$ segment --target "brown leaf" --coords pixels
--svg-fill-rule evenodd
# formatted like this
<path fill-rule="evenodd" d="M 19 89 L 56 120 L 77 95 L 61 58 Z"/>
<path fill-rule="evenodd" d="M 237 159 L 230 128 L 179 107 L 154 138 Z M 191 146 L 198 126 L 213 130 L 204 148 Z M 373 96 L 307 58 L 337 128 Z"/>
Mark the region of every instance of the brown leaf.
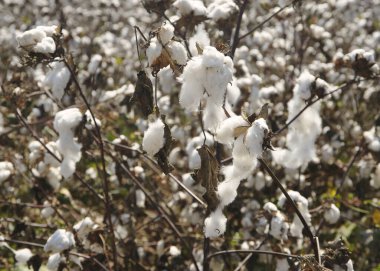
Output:
<path fill-rule="evenodd" d="M 208 206 L 209 211 L 214 211 L 217 207 L 219 203 L 219 200 L 216 192 L 219 181 L 218 179 L 219 169 L 219 164 L 215 156 L 212 152 L 208 146 L 205 145 L 197 150 L 200 156 L 201 160 L 201 168 L 197 171 L 196 171 L 194 175 L 196 182 L 200 182 L 201 184 L 206 190 L 205 194 L 203 196 Z"/>
<path fill-rule="evenodd" d="M 130 104 L 137 105 L 138 109 L 142 112 L 143 115 L 146 119 L 153 111 L 153 85 L 151 81 L 145 72 L 143 70 L 138 73 L 138 77 L 135 89 L 135 91 L 129 102 Z"/>
<path fill-rule="evenodd" d="M 241 136 L 239 135 L 245 134 L 250 127 L 251 126 L 238 126 L 240 127 L 236 127 L 234 130 L 234 133 L 233 134 L 235 138 Z"/>

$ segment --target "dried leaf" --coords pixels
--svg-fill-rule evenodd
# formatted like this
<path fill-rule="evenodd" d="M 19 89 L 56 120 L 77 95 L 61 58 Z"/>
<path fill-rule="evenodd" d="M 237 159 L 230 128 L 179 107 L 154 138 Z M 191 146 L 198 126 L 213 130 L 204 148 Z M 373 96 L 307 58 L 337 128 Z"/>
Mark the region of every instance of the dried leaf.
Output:
<path fill-rule="evenodd" d="M 194 176 L 196 181 L 201 183 L 201 185 L 207 190 L 203 196 L 207 204 L 210 211 L 214 211 L 217 207 L 219 203 L 219 200 L 216 192 L 219 181 L 218 179 L 219 169 L 219 164 L 215 156 L 211 151 L 209 147 L 204 145 L 197 150 L 200 156 L 201 160 L 201 168 L 195 172 Z"/>
<path fill-rule="evenodd" d="M 38 271 L 40 268 L 42 264 L 42 260 L 41 255 L 40 257 L 37 253 L 36 255 L 33 255 L 27 262 L 27 264 L 28 268 L 32 267 L 33 269 L 33 271 Z"/>
<path fill-rule="evenodd" d="M 164 129 L 164 135 L 165 143 L 164 145 L 155 156 L 158 164 L 165 174 L 169 173 L 173 170 L 173 166 L 169 163 L 168 159 L 169 153 L 170 153 L 173 140 L 169 126 L 166 124 L 164 115 L 162 115 L 161 118 L 165 126 Z"/>
<path fill-rule="evenodd" d="M 176 20 L 175 26 L 176 30 L 180 32 L 182 28 L 185 28 L 188 33 L 190 32 L 190 33 L 194 31 L 195 27 L 196 26 L 201 23 L 207 20 L 208 20 L 207 16 L 199 15 L 195 16 L 191 14 L 181 17 L 177 22 Z"/>
<path fill-rule="evenodd" d="M 153 85 L 151 81 L 145 72 L 146 71 L 141 71 L 138 73 L 138 77 L 135 89 L 135 91 L 129 102 L 130 104 L 137 105 L 137 106 L 142 113 L 145 118 L 147 118 L 153 111 Z"/>

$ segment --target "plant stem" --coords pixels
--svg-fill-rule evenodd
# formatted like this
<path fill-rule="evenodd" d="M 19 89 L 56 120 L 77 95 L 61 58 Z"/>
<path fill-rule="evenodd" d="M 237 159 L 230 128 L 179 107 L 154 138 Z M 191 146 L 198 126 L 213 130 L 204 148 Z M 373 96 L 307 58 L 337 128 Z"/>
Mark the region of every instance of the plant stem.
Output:
<path fill-rule="evenodd" d="M 243 15 L 248 3 L 248 0 L 244 0 L 244 1 L 239 10 L 239 13 L 236 27 L 232 44 L 231 49 L 230 56 L 233 60 L 234 56 L 234 55 L 240 40 L 239 36 L 242 20 Z"/>

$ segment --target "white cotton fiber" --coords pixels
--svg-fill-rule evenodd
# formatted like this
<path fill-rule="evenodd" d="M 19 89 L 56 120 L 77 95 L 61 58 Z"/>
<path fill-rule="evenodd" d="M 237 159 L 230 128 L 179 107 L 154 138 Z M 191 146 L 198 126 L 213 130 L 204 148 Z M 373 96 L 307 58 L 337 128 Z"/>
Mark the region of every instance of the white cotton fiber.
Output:
<path fill-rule="evenodd" d="M 161 119 L 158 118 L 158 119 L 153 122 L 150 123 L 148 129 L 144 133 L 143 141 L 142 143 L 143 149 L 149 154 L 147 155 L 153 156 L 163 147 L 165 142 L 164 135 L 164 130 L 165 126 Z"/>
<path fill-rule="evenodd" d="M 54 53 L 56 49 L 56 46 L 52 36 L 56 31 L 57 27 L 55 26 L 38 26 L 38 27 L 24 32 L 16 37 L 17 40 L 20 46 L 29 51 L 37 53 Z"/>
<path fill-rule="evenodd" d="M 252 123 L 252 125 L 247 131 L 245 139 L 245 145 L 247 146 L 248 150 L 252 156 L 260 157 L 263 150 L 263 146 L 262 148 L 264 136 L 269 130 L 265 120 L 261 118 L 256 120 Z"/>
<path fill-rule="evenodd" d="M 227 219 L 224 215 L 221 208 L 217 208 L 215 211 L 210 214 L 210 216 L 205 219 L 204 226 L 205 237 L 210 238 L 218 237 L 224 233 L 226 229 L 226 225 Z"/>
<path fill-rule="evenodd" d="M 18 263 L 23 264 L 27 264 L 28 261 L 33 255 L 30 249 L 26 248 L 22 249 L 20 249 L 15 251 L 15 258 Z"/>
<path fill-rule="evenodd" d="M 214 21 L 223 20 L 229 19 L 231 15 L 239 10 L 239 8 L 233 0 L 216 0 L 210 4 L 207 8 L 208 12 L 208 17 L 213 19 Z"/>
<path fill-rule="evenodd" d="M 58 150 L 62 154 L 63 158 L 60 168 L 60 172 L 64 178 L 68 178 L 75 172 L 76 164 L 81 158 L 81 151 L 82 145 L 75 140 L 74 135 L 74 130 L 79 124 L 82 120 L 82 114 L 78 108 L 70 108 L 57 113 L 54 120 L 54 128 L 59 134 L 59 139 L 56 141 Z"/>
<path fill-rule="evenodd" d="M 334 224 L 339 220 L 340 216 L 340 211 L 338 207 L 334 204 L 330 204 L 332 205 L 327 209 L 325 210 L 324 214 L 324 218 L 328 224 Z"/>
<path fill-rule="evenodd" d="M 184 16 L 188 15 L 191 13 L 195 16 L 197 16 L 206 15 L 207 11 L 207 10 L 202 1 L 200 0 L 176 0 L 173 4 L 173 6 L 177 8 L 183 17 Z"/>
<path fill-rule="evenodd" d="M 205 31 L 204 26 L 205 25 L 201 24 L 196 27 L 196 32 L 189 40 L 189 45 L 190 51 L 193 56 L 197 56 L 199 53 L 197 48 L 197 44 L 202 49 L 206 48 L 205 47 L 210 45 L 210 39 L 208 33 Z"/>
<path fill-rule="evenodd" d="M 154 38 L 150 40 L 149 46 L 146 51 L 146 57 L 147 55 L 149 65 L 152 65 L 157 58 L 161 55 L 162 50 L 162 46 L 158 40 L 156 39 L 158 38 Z"/>
<path fill-rule="evenodd" d="M 161 41 L 163 45 L 165 45 L 173 38 L 174 34 L 174 26 L 172 25 L 168 22 L 164 23 L 159 29 L 158 36 L 159 34 L 160 41 Z"/>
<path fill-rule="evenodd" d="M 202 59 L 199 55 L 199 57 L 193 57 L 187 64 L 184 69 L 183 73 L 181 77 L 182 85 L 179 97 L 179 101 L 182 107 L 189 110 L 194 111 L 198 109 L 200 101 L 203 95 L 204 89 L 202 84 L 205 79 L 205 74 L 204 70 L 202 66 Z"/>
<path fill-rule="evenodd" d="M 70 232 L 69 232 L 64 229 L 59 229 L 55 231 L 53 235 L 49 237 L 44 247 L 44 251 L 48 252 L 51 251 L 54 253 L 61 252 L 75 246 L 75 242 L 74 235 Z"/>
<path fill-rule="evenodd" d="M 88 66 L 88 71 L 90 74 L 94 74 L 99 66 L 99 64 L 100 64 L 102 60 L 102 56 L 98 54 L 94 54 L 91 58 L 90 62 Z"/>
<path fill-rule="evenodd" d="M 171 41 L 167 46 L 167 48 L 172 59 L 176 64 L 181 65 L 186 65 L 187 59 L 187 53 L 185 47 L 180 42 L 176 41 Z"/>
<path fill-rule="evenodd" d="M 250 124 L 241 116 L 234 116 L 224 120 L 219 126 L 216 132 L 215 140 L 223 144 L 232 144 L 235 138 L 234 133 L 235 135 L 235 129 L 239 127 L 248 127 Z"/>
<path fill-rule="evenodd" d="M 2 161 L 1 163 L 0 161 L 0 184 L 4 181 L 9 178 L 9 177 L 12 173 L 14 170 L 13 164 L 10 162 L 6 161 Z"/>
<path fill-rule="evenodd" d="M 61 100 L 64 94 L 64 90 L 66 87 L 71 75 L 70 72 L 63 62 L 56 62 L 51 65 L 53 68 L 52 70 L 48 72 L 43 83 L 47 87 L 51 88 L 53 96 L 58 100 Z"/>

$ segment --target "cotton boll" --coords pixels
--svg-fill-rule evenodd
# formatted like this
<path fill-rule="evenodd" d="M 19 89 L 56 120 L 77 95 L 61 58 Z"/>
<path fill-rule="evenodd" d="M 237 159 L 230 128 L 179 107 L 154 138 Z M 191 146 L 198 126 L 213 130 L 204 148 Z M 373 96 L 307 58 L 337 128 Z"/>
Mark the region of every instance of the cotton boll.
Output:
<path fill-rule="evenodd" d="M 217 189 L 217 194 L 220 200 L 220 205 L 224 207 L 228 205 L 233 202 L 237 195 L 237 190 L 240 183 L 240 179 L 227 179 L 219 184 Z"/>
<path fill-rule="evenodd" d="M 168 94 L 171 93 L 175 85 L 174 75 L 173 72 L 169 66 L 167 66 L 159 71 L 158 73 L 159 83 L 164 94 Z"/>
<path fill-rule="evenodd" d="M 48 201 L 45 201 L 44 204 L 45 207 L 41 210 L 41 213 L 42 217 L 47 218 L 51 216 L 55 213 L 54 209 L 52 208 Z"/>
<path fill-rule="evenodd" d="M 198 109 L 200 101 L 203 95 L 204 89 L 202 84 L 205 79 L 205 72 L 202 66 L 202 61 L 201 57 L 193 57 L 187 64 L 185 68 L 181 77 L 182 85 L 179 97 L 179 101 L 182 107 L 189 110 L 193 111 Z"/>
<path fill-rule="evenodd" d="M 50 37 L 45 37 L 33 47 L 33 51 L 37 53 L 45 53 L 43 54 L 49 53 L 53 54 L 56 50 L 56 45 L 54 40 Z"/>
<path fill-rule="evenodd" d="M 145 204 L 146 196 L 144 192 L 142 190 L 138 189 L 137 189 L 135 193 L 136 195 L 136 206 L 140 208 L 145 208 Z"/>
<path fill-rule="evenodd" d="M 212 101 L 208 101 L 204 109 L 203 114 L 203 120 L 204 128 L 214 133 L 217 129 L 220 123 L 227 118 L 225 113 L 222 107 L 218 105 L 215 105 Z"/>
<path fill-rule="evenodd" d="M 306 100 L 308 100 L 311 96 L 311 85 L 312 83 L 315 79 L 315 77 L 308 72 L 310 71 L 305 70 L 300 76 L 297 80 L 297 84 L 293 91 L 294 93 L 294 95 L 298 95 L 301 99 Z"/>
<path fill-rule="evenodd" d="M 219 142 L 223 144 L 232 144 L 234 140 L 234 132 L 237 127 L 247 127 L 249 126 L 249 122 L 245 120 L 242 116 L 234 116 L 227 119 L 226 119 L 222 122 L 221 123 L 216 132 L 215 139 Z"/>
<path fill-rule="evenodd" d="M 50 167 L 49 168 L 46 177 L 49 184 L 53 189 L 54 191 L 58 191 L 60 186 L 60 182 L 62 178 L 62 176 L 60 172 L 60 168 Z"/>
<path fill-rule="evenodd" d="M 26 264 L 31 257 L 33 256 L 32 252 L 27 248 L 23 248 L 25 249 L 20 249 L 15 251 L 15 258 L 18 263 L 22 264 Z"/>
<path fill-rule="evenodd" d="M 101 121 L 95 117 L 95 121 L 96 122 L 94 124 L 94 119 L 93 119 L 91 114 L 89 110 L 88 109 L 85 113 L 86 118 L 86 122 L 85 126 L 87 130 L 88 129 L 91 130 L 95 128 L 95 124 L 99 127 L 101 126 Z"/>
<path fill-rule="evenodd" d="M 210 216 L 205 219 L 204 226 L 205 237 L 208 238 L 212 238 L 217 237 L 224 234 L 226 227 L 227 218 L 224 215 L 221 208 L 217 208 L 215 211 L 210 214 Z"/>
<path fill-rule="evenodd" d="M 165 45 L 173 38 L 174 34 L 174 26 L 168 22 L 165 22 L 159 29 L 158 34 L 161 42 Z"/>
<path fill-rule="evenodd" d="M 60 167 L 60 172 L 64 178 L 68 178 L 75 172 L 76 164 L 81 158 L 81 151 L 82 145 L 76 142 L 74 138 L 74 130 L 79 124 L 82 120 L 82 113 L 76 108 L 70 108 L 57 113 L 54 120 L 54 128 L 59 134 L 59 138 L 56 143 L 59 151 L 64 157 Z"/>
<path fill-rule="evenodd" d="M 67 231 L 63 229 L 59 229 L 55 231 L 55 233 L 51 236 L 50 236 L 46 243 L 44 247 L 44 251 L 47 252 L 51 251 L 55 253 L 57 252 L 61 252 L 65 250 L 69 249 L 75 245 L 74 235 L 70 232 Z"/>
<path fill-rule="evenodd" d="M 205 47 L 210 45 L 210 39 L 208 33 L 205 31 L 204 26 L 205 25 L 201 24 L 196 27 L 196 32 L 189 40 L 189 45 L 190 51 L 193 56 L 197 56 L 199 53 L 197 48 L 197 44 L 202 49 L 206 48 Z"/>
<path fill-rule="evenodd" d="M 51 254 L 48 259 L 47 266 L 48 270 L 50 271 L 54 271 L 58 270 L 60 264 L 64 259 L 65 258 L 61 257 L 60 253 L 54 253 L 56 254 Z"/>
<path fill-rule="evenodd" d="M 279 240 L 283 240 L 282 239 L 286 240 L 287 238 L 288 225 L 285 221 L 285 219 L 283 215 L 281 213 L 277 212 L 275 216 L 272 217 L 271 221 L 271 225 L 269 234 L 273 236 L 275 238 Z"/>
<path fill-rule="evenodd" d="M 51 88 L 54 98 L 58 100 L 61 100 L 64 94 L 64 91 L 71 76 L 69 69 L 66 66 L 63 62 L 56 62 L 51 65 L 53 69 L 47 73 L 47 74 L 43 83 L 43 85 L 47 86 L 47 87 Z"/>
<path fill-rule="evenodd" d="M 50 165 L 54 167 L 59 167 L 61 163 L 48 152 L 45 149 L 44 159 L 44 163 L 48 165 Z M 46 146 L 50 151 L 52 153 L 58 158 L 61 159 L 61 156 L 58 149 L 56 142 L 52 141 L 51 141 L 47 143 Z"/>
<path fill-rule="evenodd" d="M 176 257 L 180 255 L 181 255 L 181 251 L 175 246 L 170 246 L 169 253 L 171 256 Z"/>
<path fill-rule="evenodd" d="M 88 72 L 91 74 L 95 74 L 96 70 L 98 69 L 99 65 L 100 64 L 102 60 L 102 56 L 98 54 L 94 54 L 91 58 L 90 62 L 88 66 Z"/>
<path fill-rule="evenodd" d="M 203 51 L 202 64 L 204 67 L 209 68 L 215 68 L 222 67 L 224 63 L 224 60 L 225 56 L 214 47 L 210 46 L 206 46 Z"/>
<path fill-rule="evenodd" d="M 338 207 L 334 204 L 330 204 L 332 205 L 327 209 L 325 210 L 324 215 L 324 219 L 330 224 L 334 224 L 339 220 L 340 216 L 340 211 Z"/>
<path fill-rule="evenodd" d="M 90 217 L 85 217 L 85 218 L 74 225 L 73 228 L 77 234 L 80 239 L 85 239 L 86 237 L 96 225 Z"/>
<path fill-rule="evenodd" d="M 249 151 L 251 156 L 256 157 L 260 157 L 263 150 L 263 147 L 262 147 L 265 135 L 269 130 L 265 120 L 261 118 L 256 120 L 252 123 L 252 125 L 247 131 L 245 139 L 245 144 L 247 147 Z"/>
<path fill-rule="evenodd" d="M 257 164 L 257 157 L 252 157 L 249 152 L 244 142 L 244 138 L 245 137 L 241 136 L 235 140 L 233 149 L 232 153 L 234 170 L 234 174 L 238 175 L 242 179 L 248 177 L 256 166 Z"/>
<path fill-rule="evenodd" d="M 144 135 L 142 143 L 143 149 L 149 154 L 147 155 L 153 156 L 164 146 L 165 140 L 164 135 L 164 131 L 165 125 L 160 118 L 159 118 L 152 122 L 150 123 L 148 127 L 147 131 L 144 132 Z"/>
<path fill-rule="evenodd" d="M 208 9 L 208 17 L 213 19 L 214 21 L 223 20 L 229 19 L 231 15 L 238 11 L 239 9 L 235 2 L 231 0 L 216 0 L 208 6 L 207 11 Z"/>
<path fill-rule="evenodd" d="M 176 64 L 181 65 L 186 65 L 187 59 L 187 53 L 185 47 L 179 42 L 175 41 L 171 41 L 167 46 L 167 48 L 172 59 Z"/>
<path fill-rule="evenodd" d="M 176 0 L 173 4 L 174 7 L 178 9 L 182 16 L 184 16 L 188 15 L 192 13 L 195 16 L 199 16 L 206 15 L 207 11 L 207 10 L 202 1 L 200 0 Z"/>
<path fill-rule="evenodd" d="M 57 26 L 38 26 L 38 27 L 26 31 L 16 37 L 17 40 L 20 46 L 29 51 L 37 53 L 54 53 L 56 49 L 55 41 L 50 37 L 56 32 Z"/>
<path fill-rule="evenodd" d="M 275 204 L 272 203 L 272 202 L 268 202 L 264 204 L 263 209 L 265 210 L 273 215 L 275 215 L 277 213 L 278 209 Z"/>
<path fill-rule="evenodd" d="M 156 252 L 158 256 L 159 257 L 160 257 L 164 254 L 165 248 L 165 241 L 162 239 L 158 241 L 156 247 Z"/>
<path fill-rule="evenodd" d="M 162 50 L 162 46 L 158 40 L 156 39 L 158 38 L 154 38 L 150 40 L 149 46 L 146 51 L 146 57 L 147 55 L 149 65 L 152 65 L 155 61 L 161 54 Z"/>
<path fill-rule="evenodd" d="M 9 162 L 5 161 L 1 161 L 3 162 L 0 162 L 0 184 L 4 181 L 8 179 L 10 177 L 14 170 L 13 164 Z"/>

